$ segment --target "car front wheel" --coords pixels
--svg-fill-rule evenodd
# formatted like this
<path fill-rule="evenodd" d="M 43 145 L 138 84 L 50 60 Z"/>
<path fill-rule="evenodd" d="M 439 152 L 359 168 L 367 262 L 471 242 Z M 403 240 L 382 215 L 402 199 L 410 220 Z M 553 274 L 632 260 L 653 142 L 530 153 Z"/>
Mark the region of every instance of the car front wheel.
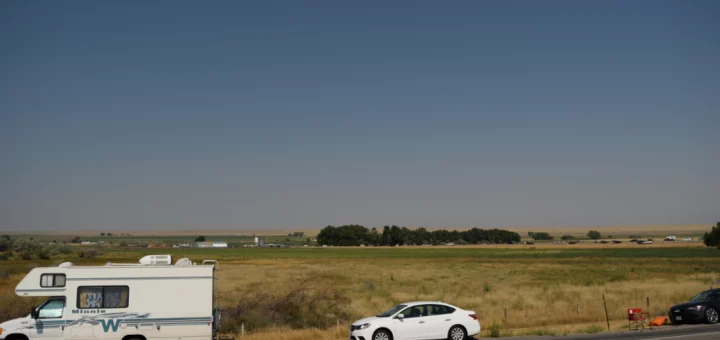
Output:
<path fill-rule="evenodd" d="M 392 336 L 391 335 L 388 331 L 384 330 L 377 330 L 373 335 L 372 340 L 392 340 Z"/>
<path fill-rule="evenodd" d="M 460 326 L 456 325 L 451 328 L 448 333 L 448 340 L 465 340 L 467 337 L 467 335 L 464 328 Z"/>
<path fill-rule="evenodd" d="M 719 319 L 719 315 L 717 310 L 716 309 L 712 307 L 708 307 L 705 312 L 705 321 L 709 324 L 713 324 L 717 323 Z"/>

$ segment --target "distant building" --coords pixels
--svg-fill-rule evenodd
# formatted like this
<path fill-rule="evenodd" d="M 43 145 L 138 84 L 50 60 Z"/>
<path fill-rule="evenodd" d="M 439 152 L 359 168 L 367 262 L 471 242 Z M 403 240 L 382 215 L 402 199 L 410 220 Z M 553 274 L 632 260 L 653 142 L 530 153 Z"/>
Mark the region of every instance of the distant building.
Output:
<path fill-rule="evenodd" d="M 193 245 L 197 248 L 228 248 L 228 246 L 227 242 L 216 241 L 214 242 L 197 242 Z"/>

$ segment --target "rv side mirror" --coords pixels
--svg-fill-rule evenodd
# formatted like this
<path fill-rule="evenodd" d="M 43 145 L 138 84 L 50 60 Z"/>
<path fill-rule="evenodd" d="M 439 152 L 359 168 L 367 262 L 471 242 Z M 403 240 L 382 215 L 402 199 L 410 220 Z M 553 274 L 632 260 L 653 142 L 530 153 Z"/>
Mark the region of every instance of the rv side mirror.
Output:
<path fill-rule="evenodd" d="M 39 315 L 39 311 L 38 310 L 36 306 L 32 307 L 30 314 L 31 318 L 36 319 L 38 319 Z"/>
<path fill-rule="evenodd" d="M 403 314 L 399 314 L 395 317 L 400 320 L 404 319 L 404 315 Z"/>

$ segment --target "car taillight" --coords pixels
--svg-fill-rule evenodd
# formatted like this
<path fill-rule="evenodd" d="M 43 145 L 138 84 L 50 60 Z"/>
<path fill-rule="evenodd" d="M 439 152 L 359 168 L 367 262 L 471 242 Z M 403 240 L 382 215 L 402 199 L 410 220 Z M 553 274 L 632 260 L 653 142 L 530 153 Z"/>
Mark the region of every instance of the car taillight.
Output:
<path fill-rule="evenodd" d="M 469 315 L 473 320 L 477 320 L 478 319 L 476 314 L 469 314 Z"/>

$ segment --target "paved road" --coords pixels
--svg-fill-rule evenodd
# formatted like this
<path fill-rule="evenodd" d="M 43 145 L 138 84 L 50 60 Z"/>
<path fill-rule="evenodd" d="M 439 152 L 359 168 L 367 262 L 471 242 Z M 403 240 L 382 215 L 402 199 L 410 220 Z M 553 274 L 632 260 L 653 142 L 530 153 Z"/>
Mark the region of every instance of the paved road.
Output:
<path fill-rule="evenodd" d="M 673 326 L 667 326 L 650 330 L 638 331 L 628 331 L 592 334 L 560 336 L 541 336 L 517 337 L 503 338 L 507 340 L 511 339 L 524 340 L 543 340 L 547 339 L 562 340 L 598 340 L 602 339 L 617 340 L 679 340 L 683 339 L 694 340 L 716 340 L 720 339 L 720 324 L 714 325 L 695 325 Z"/>

